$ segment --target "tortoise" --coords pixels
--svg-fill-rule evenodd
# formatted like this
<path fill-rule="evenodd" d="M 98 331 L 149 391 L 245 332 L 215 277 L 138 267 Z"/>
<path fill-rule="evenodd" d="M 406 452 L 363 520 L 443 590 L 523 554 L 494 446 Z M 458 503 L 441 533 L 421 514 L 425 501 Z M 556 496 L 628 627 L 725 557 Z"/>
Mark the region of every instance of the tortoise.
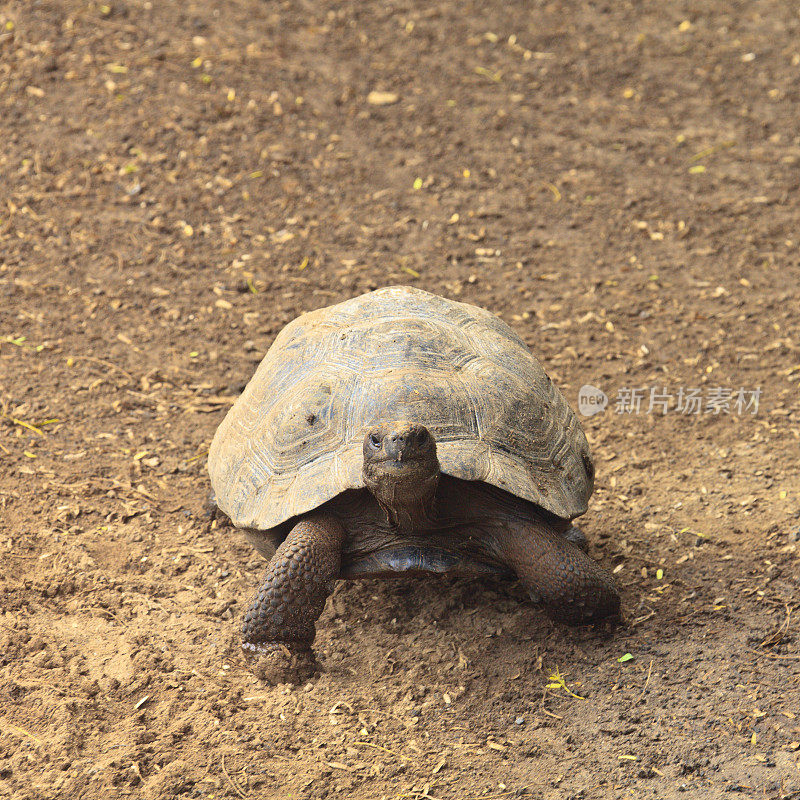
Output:
<path fill-rule="evenodd" d="M 621 601 L 610 574 L 587 555 L 586 538 L 570 521 L 585 512 L 595 479 L 588 443 L 576 416 L 522 340 L 504 322 L 486 310 L 405 286 L 392 286 L 299 316 L 282 330 L 217 431 L 209 451 L 208 466 L 217 505 L 269 561 L 266 577 L 243 622 L 242 647 L 252 655 L 277 651 L 312 659 L 315 624 L 337 579 L 431 573 L 462 576 L 497 575 L 517 579 L 552 616 L 570 623 L 587 623 L 618 616 Z"/>

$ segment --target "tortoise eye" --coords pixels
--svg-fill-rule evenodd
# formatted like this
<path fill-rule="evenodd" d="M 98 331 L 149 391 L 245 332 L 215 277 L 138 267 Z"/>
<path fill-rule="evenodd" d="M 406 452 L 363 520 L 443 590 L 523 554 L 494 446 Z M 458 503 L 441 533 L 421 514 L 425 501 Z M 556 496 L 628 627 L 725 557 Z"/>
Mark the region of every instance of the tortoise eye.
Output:
<path fill-rule="evenodd" d="M 381 439 L 378 435 L 373 433 L 369 437 L 370 444 L 376 449 L 380 448 L 381 444 Z"/>

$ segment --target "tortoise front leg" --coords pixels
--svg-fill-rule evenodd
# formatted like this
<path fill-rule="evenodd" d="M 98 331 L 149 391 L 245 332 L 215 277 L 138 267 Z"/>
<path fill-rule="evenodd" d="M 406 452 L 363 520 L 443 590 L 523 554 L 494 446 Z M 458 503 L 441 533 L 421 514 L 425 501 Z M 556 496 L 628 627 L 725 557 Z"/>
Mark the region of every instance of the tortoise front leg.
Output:
<path fill-rule="evenodd" d="M 257 596 L 245 616 L 242 631 L 242 648 L 250 654 L 267 654 L 286 647 L 291 654 L 313 659 L 311 647 L 315 637 L 315 624 L 339 574 L 342 548 L 346 534 L 340 522 L 332 516 L 317 514 L 306 517 L 296 524 L 270 560 L 266 576 Z"/>
<path fill-rule="evenodd" d="M 514 570 L 533 598 L 542 602 L 551 616 L 572 624 L 595 622 L 607 617 L 618 617 L 620 612 L 620 598 L 611 574 L 587 555 L 582 548 L 547 524 L 545 520 L 530 521 L 508 520 L 493 535 L 494 544 L 500 559 Z"/>

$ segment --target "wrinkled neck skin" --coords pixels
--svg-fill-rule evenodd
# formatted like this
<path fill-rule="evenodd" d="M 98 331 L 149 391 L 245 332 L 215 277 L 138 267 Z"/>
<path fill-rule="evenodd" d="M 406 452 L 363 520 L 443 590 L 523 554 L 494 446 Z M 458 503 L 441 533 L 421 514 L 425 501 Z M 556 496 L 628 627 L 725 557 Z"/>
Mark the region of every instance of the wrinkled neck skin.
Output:
<path fill-rule="evenodd" d="M 423 530 L 435 526 L 435 509 L 436 491 L 439 480 L 439 472 L 431 473 L 430 469 L 403 468 L 402 474 L 393 474 L 374 465 L 365 464 L 364 471 L 365 483 L 386 514 L 388 523 L 392 528 L 408 532 Z"/>

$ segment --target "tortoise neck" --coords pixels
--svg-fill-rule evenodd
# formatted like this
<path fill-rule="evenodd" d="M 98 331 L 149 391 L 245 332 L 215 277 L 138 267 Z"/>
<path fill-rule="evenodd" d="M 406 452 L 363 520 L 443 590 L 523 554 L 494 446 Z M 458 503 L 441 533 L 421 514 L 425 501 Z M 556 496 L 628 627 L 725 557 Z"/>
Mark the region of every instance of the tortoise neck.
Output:
<path fill-rule="evenodd" d="M 389 523 L 395 529 L 408 532 L 425 530 L 434 526 L 435 520 L 435 494 L 425 500 L 400 504 L 387 505 L 378 500 L 385 512 Z"/>
<path fill-rule="evenodd" d="M 388 523 L 394 528 L 405 531 L 415 531 L 430 528 L 434 522 L 436 493 L 439 477 L 438 472 L 421 479 L 410 481 L 399 480 L 393 476 L 379 475 L 367 480 L 367 487 L 372 493 L 386 514 Z"/>

